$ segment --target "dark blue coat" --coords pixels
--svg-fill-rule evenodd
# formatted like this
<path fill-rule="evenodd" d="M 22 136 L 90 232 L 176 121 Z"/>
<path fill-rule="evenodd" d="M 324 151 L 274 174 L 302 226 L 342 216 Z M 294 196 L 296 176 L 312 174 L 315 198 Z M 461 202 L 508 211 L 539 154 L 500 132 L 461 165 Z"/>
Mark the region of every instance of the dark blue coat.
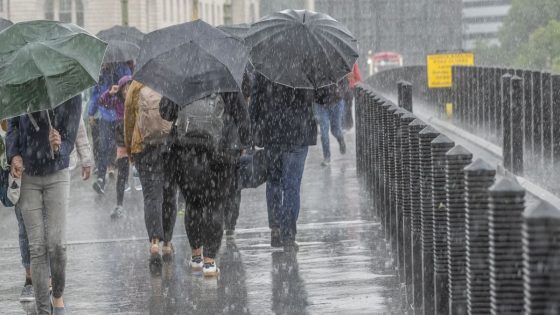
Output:
<path fill-rule="evenodd" d="M 249 111 L 250 112 L 253 136 L 255 145 L 262 147 L 277 145 L 316 145 L 317 141 L 317 125 L 313 113 L 314 90 L 297 89 L 273 83 L 265 78 L 261 75 L 256 75 L 254 91 L 251 99 Z"/>
<path fill-rule="evenodd" d="M 24 167 L 24 173 L 31 176 L 43 176 L 52 174 L 69 166 L 70 155 L 73 150 L 81 117 L 82 101 L 81 96 L 77 96 L 62 104 L 52 111 L 44 111 L 31 114 L 36 122 L 38 128 L 36 128 L 28 115 L 25 115 L 10 119 L 6 138 L 7 156 L 9 162 L 16 155 L 22 156 Z M 61 146 L 58 153 L 53 158 L 51 154 L 49 138 L 49 127 L 47 113 L 50 113 L 51 122 L 54 128 L 60 133 L 61 139 Z"/>

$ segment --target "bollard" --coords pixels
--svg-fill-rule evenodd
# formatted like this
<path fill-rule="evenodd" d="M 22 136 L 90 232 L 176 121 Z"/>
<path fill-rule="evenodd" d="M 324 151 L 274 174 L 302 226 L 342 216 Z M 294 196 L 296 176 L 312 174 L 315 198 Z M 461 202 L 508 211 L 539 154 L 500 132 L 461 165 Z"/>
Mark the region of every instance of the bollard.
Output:
<path fill-rule="evenodd" d="M 502 179 L 490 188 L 489 236 L 490 240 L 490 284 L 491 310 L 492 314 L 521 314 L 523 310 L 523 281 L 522 264 L 523 260 L 522 245 L 522 225 L 523 221 L 522 214 L 525 208 L 524 202 L 525 190 L 513 180 L 507 179 Z"/>
<path fill-rule="evenodd" d="M 466 250 L 465 246 L 466 240 L 466 217 L 464 168 L 472 162 L 472 154 L 462 146 L 458 145 L 449 151 L 446 155 L 446 184 L 445 188 L 446 192 L 447 242 L 447 251 L 449 302 L 449 314 L 467 314 L 466 278 Z"/>
<path fill-rule="evenodd" d="M 523 79 L 515 75 L 511 80 L 511 133 L 511 164 L 513 173 L 519 176 L 523 176 L 524 164 L 523 136 L 524 130 L 519 126 L 523 126 Z"/>
<path fill-rule="evenodd" d="M 534 161 L 540 161 L 542 158 L 542 82 L 541 73 L 535 70 L 532 74 L 533 88 L 532 92 L 533 100 L 533 152 Z"/>
<path fill-rule="evenodd" d="M 543 157 L 542 159 L 544 168 L 547 168 L 551 166 L 552 154 L 552 101 L 551 78 L 551 73 L 542 73 L 542 130 L 543 136 L 542 140 L 543 152 L 542 150 Z"/>
<path fill-rule="evenodd" d="M 512 139 L 511 130 L 512 126 L 511 121 L 511 81 L 512 77 L 509 73 L 502 76 L 501 95 L 503 96 L 501 97 L 502 103 L 501 102 L 502 120 L 502 137 L 503 161 L 505 169 L 512 170 L 512 151 L 511 147 Z"/>
<path fill-rule="evenodd" d="M 446 195 L 445 187 L 446 183 L 446 154 L 450 149 L 454 147 L 454 142 L 444 135 L 440 135 L 431 142 L 433 175 L 432 179 L 433 193 L 433 237 L 434 259 L 434 277 L 435 285 L 434 289 L 435 301 L 435 313 L 440 314 L 449 313 L 449 307 L 447 257 L 447 240 Z"/>
<path fill-rule="evenodd" d="M 469 315 L 483 315 L 491 313 L 490 292 L 490 268 L 489 245 L 489 189 L 494 183 L 496 170 L 482 159 L 478 159 L 465 169 L 466 203 L 466 238 L 467 256 L 466 262 L 467 284 L 467 310 Z"/>
<path fill-rule="evenodd" d="M 391 175 L 392 179 L 392 185 L 394 205 L 391 210 L 395 213 L 395 238 L 396 246 L 394 250 L 397 256 L 397 264 L 399 277 L 401 284 L 406 284 L 405 271 L 404 251 L 403 232 L 403 220 L 402 207 L 403 201 L 401 185 L 402 170 L 401 147 L 402 132 L 401 127 L 400 118 L 408 112 L 400 108 L 393 114 L 393 130 L 394 137 L 391 143 L 393 152 L 392 171 Z"/>
<path fill-rule="evenodd" d="M 557 170 L 560 166 L 560 75 L 553 75 L 552 78 L 553 104 L 552 108 L 553 110 L 552 116 L 553 116 L 553 152 L 553 157 L 554 169 Z"/>
<path fill-rule="evenodd" d="M 415 116 L 407 112 L 400 118 L 401 128 L 400 139 L 401 137 L 400 159 L 402 164 L 401 169 L 401 173 L 399 183 L 399 197 L 401 200 L 401 207 L 402 219 L 401 223 L 402 231 L 400 235 L 402 238 L 402 248 L 403 256 L 405 281 L 408 305 L 412 305 L 413 298 L 412 283 L 413 285 L 412 266 L 412 237 L 411 235 L 412 231 L 410 195 L 410 145 L 409 124 L 416 119 Z M 403 90 L 406 85 L 407 84 L 403 84 Z"/>
<path fill-rule="evenodd" d="M 560 283 L 558 283 L 558 274 L 560 274 L 560 263 L 559 259 L 560 247 L 560 211 L 552 205 L 544 201 L 541 201 L 534 206 L 526 210 L 524 214 L 524 219 L 522 235 L 523 235 L 523 271 L 525 280 L 524 285 L 524 309 L 526 314 L 540 315 L 551 314 L 557 314 L 560 310 Z"/>
<path fill-rule="evenodd" d="M 531 71 L 523 71 L 522 77 L 523 79 L 523 95 L 524 99 L 523 106 L 524 112 L 523 116 L 524 136 L 524 151 L 530 153 L 533 149 L 532 139 L 533 141 L 532 116 L 532 78 Z"/>
<path fill-rule="evenodd" d="M 429 125 L 419 133 L 419 140 L 420 180 L 420 197 L 421 219 L 422 264 L 422 280 L 423 286 L 422 295 L 424 314 L 434 314 L 435 310 L 434 303 L 434 280 L 433 249 L 433 187 L 432 182 L 433 174 L 431 148 L 431 142 L 441 134 Z"/>
<path fill-rule="evenodd" d="M 416 118 L 409 126 L 410 163 L 410 185 L 409 196 L 411 213 L 412 249 L 411 248 L 412 255 L 411 259 L 412 269 L 412 276 L 413 300 L 412 307 L 415 314 L 423 314 L 422 305 L 422 293 L 423 289 L 422 276 L 423 263 L 422 262 L 421 227 L 421 217 L 420 176 L 420 145 L 419 132 L 425 128 L 427 124 Z"/>

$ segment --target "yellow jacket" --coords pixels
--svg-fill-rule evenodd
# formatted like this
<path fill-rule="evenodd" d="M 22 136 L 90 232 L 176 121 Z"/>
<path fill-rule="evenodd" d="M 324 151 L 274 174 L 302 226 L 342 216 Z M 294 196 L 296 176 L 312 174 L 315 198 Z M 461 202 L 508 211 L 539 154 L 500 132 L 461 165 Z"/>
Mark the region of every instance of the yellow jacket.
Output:
<path fill-rule="evenodd" d="M 125 143 L 129 157 L 131 154 L 140 153 L 143 151 L 144 147 L 139 129 L 137 125 L 137 118 L 139 109 L 138 104 L 139 95 L 141 90 L 144 86 L 143 84 L 137 81 L 133 81 L 128 90 L 125 101 L 124 127 Z"/>

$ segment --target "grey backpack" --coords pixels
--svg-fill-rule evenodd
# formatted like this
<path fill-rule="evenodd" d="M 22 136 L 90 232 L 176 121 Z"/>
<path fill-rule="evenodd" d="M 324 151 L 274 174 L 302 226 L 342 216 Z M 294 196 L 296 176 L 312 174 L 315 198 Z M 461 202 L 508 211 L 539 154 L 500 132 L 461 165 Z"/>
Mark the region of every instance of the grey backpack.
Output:
<path fill-rule="evenodd" d="M 198 100 L 188 105 L 182 107 L 179 111 L 175 126 L 178 141 L 180 145 L 186 148 L 203 150 L 212 153 L 221 152 L 223 143 L 224 129 L 226 116 L 225 111 L 225 104 L 223 98 L 217 94 L 212 95 Z"/>

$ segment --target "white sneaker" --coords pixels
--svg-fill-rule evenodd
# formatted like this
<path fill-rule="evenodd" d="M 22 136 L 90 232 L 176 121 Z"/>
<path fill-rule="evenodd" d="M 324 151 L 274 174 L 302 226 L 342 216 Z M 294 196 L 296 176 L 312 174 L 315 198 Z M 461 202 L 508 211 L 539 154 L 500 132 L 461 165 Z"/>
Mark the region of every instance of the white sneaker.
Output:
<path fill-rule="evenodd" d="M 215 277 L 220 273 L 219 268 L 218 269 L 215 262 L 212 263 L 204 263 L 203 270 L 203 275 L 206 277 Z"/>
<path fill-rule="evenodd" d="M 191 268 L 194 270 L 199 270 L 197 271 L 203 270 L 204 264 L 202 256 L 193 256 L 191 259 Z"/>
<path fill-rule="evenodd" d="M 330 165 L 330 159 L 326 159 L 321 163 L 321 167 L 322 166 L 326 167 Z"/>

